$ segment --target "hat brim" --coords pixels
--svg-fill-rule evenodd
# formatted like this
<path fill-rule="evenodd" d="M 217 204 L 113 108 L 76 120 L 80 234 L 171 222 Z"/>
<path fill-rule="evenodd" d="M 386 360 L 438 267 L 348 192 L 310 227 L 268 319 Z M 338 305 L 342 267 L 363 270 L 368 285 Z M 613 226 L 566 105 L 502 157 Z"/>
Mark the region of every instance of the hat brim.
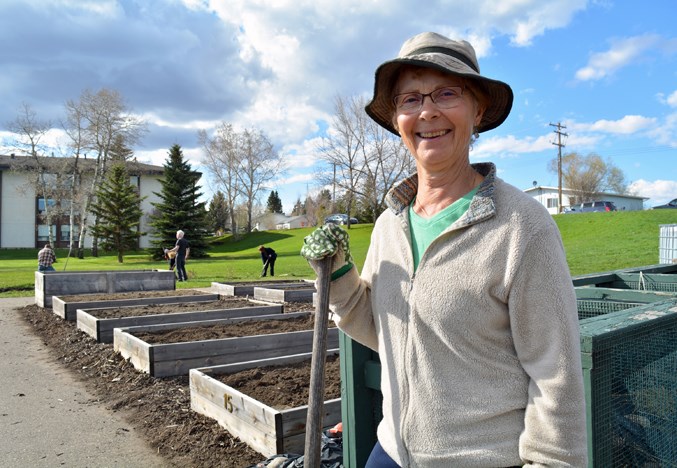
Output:
<path fill-rule="evenodd" d="M 460 61 L 447 55 L 438 53 L 428 53 L 388 61 L 379 66 L 375 74 L 374 96 L 372 100 L 365 108 L 368 115 L 376 122 L 389 131 L 399 136 L 399 132 L 394 128 L 393 119 L 395 108 L 392 99 L 392 88 L 399 69 L 403 66 L 412 66 L 437 70 L 452 75 L 460 76 L 474 81 L 478 86 L 479 90 L 486 95 L 487 107 L 477 128 L 478 133 L 496 128 L 504 122 L 509 114 L 513 103 L 513 92 L 509 85 L 504 82 L 487 78 L 476 72 Z"/>

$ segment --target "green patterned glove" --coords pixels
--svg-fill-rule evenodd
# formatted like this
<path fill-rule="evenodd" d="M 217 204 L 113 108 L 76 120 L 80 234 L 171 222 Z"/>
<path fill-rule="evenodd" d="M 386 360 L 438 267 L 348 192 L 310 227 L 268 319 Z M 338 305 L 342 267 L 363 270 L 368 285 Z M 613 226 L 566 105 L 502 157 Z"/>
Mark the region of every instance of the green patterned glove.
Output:
<path fill-rule="evenodd" d="M 301 255 L 306 258 L 311 266 L 317 273 L 318 269 L 317 261 L 321 260 L 327 257 L 334 257 L 332 268 L 331 281 L 335 280 L 339 278 L 349 271 L 353 266 L 353 261 L 349 247 L 349 237 L 348 233 L 337 225 L 332 223 L 328 223 L 318 228 L 304 239 L 304 245 L 301 250 Z"/>

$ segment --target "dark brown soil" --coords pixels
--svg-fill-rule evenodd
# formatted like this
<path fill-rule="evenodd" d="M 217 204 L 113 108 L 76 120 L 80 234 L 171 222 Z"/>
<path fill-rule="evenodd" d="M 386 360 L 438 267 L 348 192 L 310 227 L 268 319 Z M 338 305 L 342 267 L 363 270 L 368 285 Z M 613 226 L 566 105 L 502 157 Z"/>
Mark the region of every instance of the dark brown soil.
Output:
<path fill-rule="evenodd" d="M 87 313 L 97 318 L 110 318 L 131 317 L 151 315 L 168 314 L 195 311 L 201 311 L 250 307 L 260 307 L 261 304 L 252 302 L 241 298 L 227 298 L 215 301 L 208 301 L 162 304 L 153 304 L 138 306 L 113 307 L 98 309 L 87 309 Z"/>
<path fill-rule="evenodd" d="M 250 369 L 231 374 L 214 375 L 214 378 L 239 391 L 273 408 L 280 410 L 308 405 L 309 391 L 310 361 L 300 363 L 278 366 L 268 366 L 260 368 Z M 336 355 L 327 357 L 325 371 L 325 400 L 340 398 L 341 394 L 339 357 Z"/>
<path fill-rule="evenodd" d="M 87 294 L 79 295 L 57 296 L 65 302 L 86 302 L 102 300 L 108 301 L 113 300 L 130 299 L 143 298 L 162 297 L 204 295 L 210 293 L 194 289 L 182 289 L 178 290 L 148 291 L 127 292 L 104 294 Z"/>
<path fill-rule="evenodd" d="M 113 350 L 112 345 L 98 343 L 88 335 L 78 330 L 75 323 L 62 320 L 50 310 L 33 305 L 20 309 L 21 314 L 36 333 L 52 351 L 56 360 L 72 371 L 107 408 L 120 412 L 167 461 L 167 466 L 223 467 L 242 468 L 262 461 L 266 458 L 232 436 L 214 421 L 192 411 L 190 407 L 190 391 L 187 376 L 164 378 L 156 378 L 140 372 Z M 285 304 L 285 311 L 306 310 L 313 308 L 308 304 Z M 326 378 L 328 387 L 330 381 L 339 383 L 339 378 L 333 376 Z M 280 394 L 293 395 L 297 390 L 283 390 Z M 264 390 L 265 395 L 273 392 L 274 386 Z M 284 381 L 293 378 L 282 375 L 279 380 Z M 262 398 L 260 394 L 252 391 L 254 398 Z M 309 380 L 309 376 L 300 376 L 300 381 Z M 296 377 L 298 370 L 290 370 L 291 374 Z M 298 406 L 297 402 L 291 401 L 287 405 Z"/>
<path fill-rule="evenodd" d="M 137 332 L 130 330 L 131 334 L 150 344 L 161 343 L 174 343 L 248 336 L 311 330 L 314 326 L 314 315 L 303 317 L 275 320 L 251 320 L 223 325 L 214 325 L 186 328 L 176 328 L 167 330 L 148 332 Z"/>

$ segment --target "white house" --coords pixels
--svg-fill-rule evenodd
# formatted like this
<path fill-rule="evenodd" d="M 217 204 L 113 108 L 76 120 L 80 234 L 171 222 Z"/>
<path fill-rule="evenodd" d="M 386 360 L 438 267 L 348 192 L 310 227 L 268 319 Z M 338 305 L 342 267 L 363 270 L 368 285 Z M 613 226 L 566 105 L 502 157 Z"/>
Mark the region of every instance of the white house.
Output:
<path fill-rule="evenodd" d="M 276 229 L 280 230 L 283 229 L 294 229 L 299 228 L 310 227 L 311 225 L 308 219 L 304 214 L 300 216 L 290 217 L 285 221 L 276 225 Z"/>
<path fill-rule="evenodd" d="M 49 240 L 49 229 L 51 228 L 56 247 L 68 247 L 70 225 L 67 217 L 57 218 L 51 226 L 47 226 L 41 215 L 44 211 L 46 202 L 51 206 L 65 206 L 71 202 L 67 200 L 55 200 L 38 197 L 34 185 L 29 181 L 30 173 L 16 169 L 31 164 L 31 158 L 24 156 L 0 155 L 0 248 L 35 248 L 43 246 Z M 141 197 L 148 197 L 140 203 L 143 213 L 139 230 L 150 233 L 149 216 L 153 209 L 152 203 L 160 201 L 153 192 L 161 192 L 161 180 L 164 171 L 163 167 L 128 161 L 127 166 L 130 176 L 130 182 L 136 186 Z M 92 174 L 95 162 L 93 159 L 81 159 L 79 163 L 85 182 L 88 174 Z M 44 158 L 47 164 L 53 163 L 55 167 L 62 167 L 64 163 L 75 160 L 71 158 Z M 140 248 L 151 247 L 149 234 L 140 238 Z M 93 238 L 86 236 L 85 247 L 91 247 Z M 88 165 L 93 168 L 88 171 Z M 50 175 L 57 177 L 58 173 Z"/>
<path fill-rule="evenodd" d="M 311 226 L 306 216 L 303 215 L 299 216 L 289 216 L 279 213 L 265 213 L 252 221 L 252 228 L 257 231 L 270 230 L 292 229 Z"/>
<path fill-rule="evenodd" d="M 598 193 L 594 200 L 606 201 L 610 201 L 614 203 L 619 211 L 631 211 L 644 209 L 644 202 L 649 199 L 644 197 L 611 193 Z M 529 194 L 547 208 L 551 214 L 555 214 L 559 213 L 558 207 L 559 195 L 558 187 L 534 186 L 523 191 Z M 566 188 L 562 188 L 562 205 L 565 211 L 571 208 L 571 199 L 579 195 L 579 192 Z"/>

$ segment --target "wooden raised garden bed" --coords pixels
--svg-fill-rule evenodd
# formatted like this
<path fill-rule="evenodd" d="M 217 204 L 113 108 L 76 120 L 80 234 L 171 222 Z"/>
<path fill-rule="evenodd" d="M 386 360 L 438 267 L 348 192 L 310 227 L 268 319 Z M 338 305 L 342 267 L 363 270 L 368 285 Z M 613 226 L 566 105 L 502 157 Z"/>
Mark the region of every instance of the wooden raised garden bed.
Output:
<path fill-rule="evenodd" d="M 308 282 L 291 285 L 271 285 L 254 287 L 253 292 L 253 297 L 258 300 L 262 300 L 272 302 L 304 302 L 313 303 L 313 295 L 316 291 L 313 283 L 306 283 Z"/>
<path fill-rule="evenodd" d="M 52 307 L 52 296 L 100 293 L 110 293 L 153 290 L 175 290 L 175 279 L 174 272 L 169 270 L 124 270 L 122 271 L 84 271 L 58 272 L 35 272 L 35 302 L 38 306 L 47 308 Z"/>
<path fill-rule="evenodd" d="M 195 321 L 276 314 L 282 314 L 283 310 L 282 305 L 244 299 L 234 299 L 205 302 L 187 302 L 179 303 L 93 309 L 80 309 L 76 310 L 77 322 L 77 328 L 83 331 L 102 343 L 113 343 L 113 328 L 178 323 Z"/>
<path fill-rule="evenodd" d="M 193 368 L 234 363 L 307 352 L 311 351 L 313 338 L 312 319 L 309 313 L 295 313 L 239 318 L 143 327 L 116 328 L 114 334 L 114 349 L 127 359 L 138 369 L 156 377 L 162 377 L 186 374 Z M 225 328 L 227 337 L 175 342 L 172 338 L 158 342 L 143 335 L 145 333 L 155 334 L 162 333 L 184 332 L 190 328 L 202 328 L 195 333 L 214 333 L 220 336 Z M 290 322 L 296 319 L 304 319 L 311 318 L 310 328 L 299 331 L 279 332 L 276 322 L 280 321 Z M 235 336 L 238 323 L 258 321 L 263 329 L 255 335 Z M 338 329 L 332 327 L 328 332 L 328 347 L 338 347 Z M 227 333 L 229 328 L 234 330 L 233 334 Z"/>
<path fill-rule="evenodd" d="M 267 374 L 271 366 L 285 366 L 310 361 L 311 353 L 301 354 L 235 364 L 192 369 L 189 373 L 191 397 L 191 408 L 198 413 L 214 419 L 231 434 L 239 438 L 255 450 L 267 457 L 283 453 L 304 453 L 306 419 L 308 409 L 307 404 L 289 408 L 276 408 L 246 394 L 234 387 L 222 382 L 220 378 L 248 369 L 261 368 L 261 374 Z M 341 398 L 326 399 L 324 405 L 323 426 L 327 428 L 333 426 L 341 420 Z M 330 349 L 327 355 L 337 355 L 338 349 Z M 339 375 L 326 379 L 340 382 Z"/>
<path fill-rule="evenodd" d="M 141 305 L 160 304 L 187 302 L 214 301 L 219 299 L 219 294 L 206 293 L 195 290 L 169 290 L 167 291 L 148 291 L 138 292 L 136 297 L 129 297 L 130 293 L 116 293 L 108 295 L 105 299 L 98 299 L 86 300 L 86 295 L 72 296 L 54 296 L 52 299 L 52 308 L 54 313 L 60 317 L 68 321 L 74 321 L 77 317 L 76 309 L 95 309 L 115 307 L 137 306 Z M 94 297 L 100 297 L 96 294 L 93 294 Z"/>
<path fill-rule="evenodd" d="M 212 282 L 211 287 L 212 291 L 221 295 L 234 296 L 254 296 L 254 287 L 268 287 L 277 285 L 281 286 L 290 285 L 292 286 L 299 285 L 306 287 L 313 287 L 313 283 L 305 280 L 283 280 L 281 281 L 271 281 L 267 282 L 259 281 L 254 281 L 232 282 L 226 283 Z"/>

